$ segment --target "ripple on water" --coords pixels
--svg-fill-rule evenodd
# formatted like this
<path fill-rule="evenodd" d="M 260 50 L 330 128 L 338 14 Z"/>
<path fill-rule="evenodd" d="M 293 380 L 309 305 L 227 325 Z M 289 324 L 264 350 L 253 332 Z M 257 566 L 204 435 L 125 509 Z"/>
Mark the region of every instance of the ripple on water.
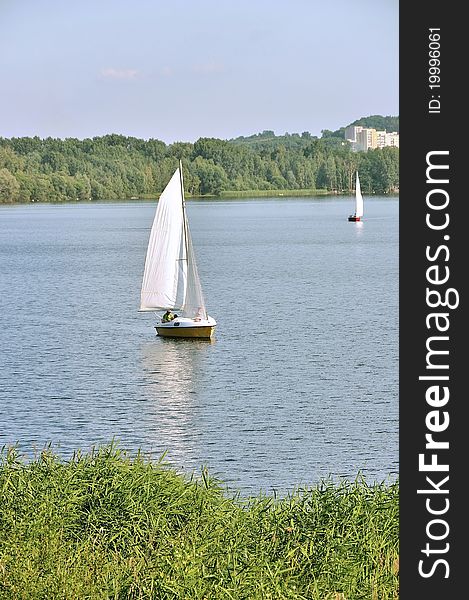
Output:
<path fill-rule="evenodd" d="M 1 207 L 0 251 L 4 273 L 0 281 L 3 327 L 0 343 L 3 365 L 0 375 L 2 406 L 1 444 L 18 443 L 27 453 L 50 442 L 65 455 L 116 438 L 125 449 L 141 449 L 157 459 L 167 450 L 167 460 L 186 473 L 205 465 L 232 487 L 251 493 L 312 485 L 324 476 L 353 477 L 360 471 L 370 479 L 382 481 L 398 472 L 397 268 L 398 262 L 397 200 L 375 198 L 368 203 L 369 218 L 358 231 L 346 221 L 349 208 L 345 200 L 288 199 L 276 201 L 187 203 L 202 282 L 210 311 L 219 323 L 213 342 L 163 340 L 154 335 L 154 316 L 137 312 L 144 256 L 154 205 L 147 203 L 88 205 Z"/>

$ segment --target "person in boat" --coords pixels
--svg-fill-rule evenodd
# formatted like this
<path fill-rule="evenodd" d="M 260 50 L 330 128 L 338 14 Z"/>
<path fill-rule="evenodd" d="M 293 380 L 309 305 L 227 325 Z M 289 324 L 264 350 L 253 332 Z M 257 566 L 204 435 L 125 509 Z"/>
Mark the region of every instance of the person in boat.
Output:
<path fill-rule="evenodd" d="M 167 323 L 165 322 L 170 322 L 176 318 L 178 316 L 174 314 L 173 314 L 171 310 L 167 310 L 163 316 L 162 318 L 162 322 Z"/>

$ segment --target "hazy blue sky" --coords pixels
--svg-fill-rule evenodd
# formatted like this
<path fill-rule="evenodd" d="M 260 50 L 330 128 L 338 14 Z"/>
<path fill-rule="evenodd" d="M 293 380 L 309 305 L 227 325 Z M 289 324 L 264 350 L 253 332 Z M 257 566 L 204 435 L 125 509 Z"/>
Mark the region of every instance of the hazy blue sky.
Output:
<path fill-rule="evenodd" d="M 157 0 L 0 0 L 0 137 L 26 136 L 83 138 L 113 133 L 172 141 L 194 141 L 200 137 L 230 138 L 271 129 L 277 134 L 308 131 L 319 136 L 322 129 L 336 129 L 369 114 L 398 115 L 398 0 L 180 0 L 176 2 Z"/>

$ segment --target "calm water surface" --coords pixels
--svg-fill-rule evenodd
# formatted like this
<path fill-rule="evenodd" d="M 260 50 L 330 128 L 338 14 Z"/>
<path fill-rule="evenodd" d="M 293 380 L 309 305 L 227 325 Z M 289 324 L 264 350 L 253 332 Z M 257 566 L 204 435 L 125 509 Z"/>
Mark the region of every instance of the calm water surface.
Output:
<path fill-rule="evenodd" d="M 368 200 L 363 224 L 348 223 L 347 216 L 353 210 L 351 198 L 317 199 L 284 199 L 188 201 L 188 214 L 209 313 L 219 322 L 214 342 L 161 339 L 155 335 L 153 313 L 137 313 L 146 246 L 155 209 L 155 202 L 10 206 L 0 208 L 1 299 L 0 376 L 1 421 L 0 444 L 16 444 L 28 454 L 50 442 L 63 455 L 116 439 L 121 447 L 133 451 L 139 448 L 156 458 L 167 450 L 166 460 L 185 472 L 199 471 L 203 465 L 232 488 L 249 494 L 292 491 L 297 486 L 312 485 L 325 476 L 354 478 L 360 470 L 370 482 L 395 479 L 398 469 L 398 199 L 375 198 Z"/>

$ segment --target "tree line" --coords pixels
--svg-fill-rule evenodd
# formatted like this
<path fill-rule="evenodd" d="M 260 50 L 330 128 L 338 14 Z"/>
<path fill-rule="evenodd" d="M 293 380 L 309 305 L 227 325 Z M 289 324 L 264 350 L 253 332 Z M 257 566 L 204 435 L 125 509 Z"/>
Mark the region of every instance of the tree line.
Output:
<path fill-rule="evenodd" d="M 83 201 L 107 199 L 122 199 L 158 196 L 165 187 L 181 158 L 184 166 L 184 180 L 186 192 L 191 196 L 220 195 L 227 191 L 288 190 L 323 190 L 328 192 L 349 193 L 353 187 L 354 171 L 359 170 L 363 192 L 370 194 L 387 194 L 397 191 L 399 183 L 399 149 L 391 147 L 354 153 L 344 138 L 334 132 L 323 132 L 321 139 L 306 133 L 277 136 L 269 130 L 249 137 L 229 140 L 202 137 L 194 143 L 179 142 L 168 145 L 157 139 L 146 140 L 115 134 L 81 140 L 74 138 L 65 139 L 30 137 L 0 139 L 0 202 Z"/>

